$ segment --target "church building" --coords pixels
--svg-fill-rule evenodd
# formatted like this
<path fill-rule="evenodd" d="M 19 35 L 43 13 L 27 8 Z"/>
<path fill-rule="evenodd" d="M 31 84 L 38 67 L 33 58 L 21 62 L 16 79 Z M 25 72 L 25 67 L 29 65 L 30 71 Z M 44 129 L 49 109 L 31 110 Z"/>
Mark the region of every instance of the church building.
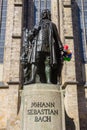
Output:
<path fill-rule="evenodd" d="M 38 23 L 40 19 L 40 15 L 42 10 L 44 9 L 48 9 L 51 11 L 51 15 L 52 21 L 56 24 L 59 34 L 61 40 L 64 46 L 66 44 L 68 45 L 70 50 L 72 50 L 72 58 L 70 62 L 66 61 L 64 61 L 64 63 L 61 78 L 61 86 L 64 92 L 63 96 L 64 100 L 64 106 L 65 112 L 63 113 L 64 115 L 65 125 L 63 130 L 87 130 L 87 0 L 0 0 L 0 130 L 22 130 L 20 129 L 21 115 L 21 92 L 23 88 L 23 70 L 22 66 L 20 62 L 20 57 L 22 52 L 23 42 L 23 29 L 25 28 L 32 29 L 34 25 Z"/>

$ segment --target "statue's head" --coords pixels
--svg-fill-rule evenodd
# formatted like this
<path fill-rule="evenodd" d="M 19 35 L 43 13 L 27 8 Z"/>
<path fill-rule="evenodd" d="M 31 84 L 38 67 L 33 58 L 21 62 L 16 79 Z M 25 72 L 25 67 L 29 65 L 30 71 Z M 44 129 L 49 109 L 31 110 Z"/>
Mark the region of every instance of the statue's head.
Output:
<path fill-rule="evenodd" d="M 51 20 L 51 14 L 50 10 L 46 9 L 44 9 L 43 11 L 42 9 L 41 15 L 41 19 L 47 19 Z"/>

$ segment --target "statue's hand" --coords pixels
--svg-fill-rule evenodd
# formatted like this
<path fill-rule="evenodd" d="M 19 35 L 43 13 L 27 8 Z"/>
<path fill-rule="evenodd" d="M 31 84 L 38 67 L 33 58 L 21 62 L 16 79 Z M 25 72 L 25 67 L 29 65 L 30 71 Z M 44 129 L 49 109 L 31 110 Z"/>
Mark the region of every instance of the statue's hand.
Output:
<path fill-rule="evenodd" d="M 60 51 L 63 51 L 64 50 L 62 46 L 60 49 Z"/>

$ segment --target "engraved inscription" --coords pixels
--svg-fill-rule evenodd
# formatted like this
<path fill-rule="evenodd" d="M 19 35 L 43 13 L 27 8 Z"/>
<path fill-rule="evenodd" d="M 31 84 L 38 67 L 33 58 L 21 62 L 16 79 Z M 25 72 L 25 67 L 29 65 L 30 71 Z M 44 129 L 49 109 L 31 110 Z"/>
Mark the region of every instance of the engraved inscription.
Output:
<path fill-rule="evenodd" d="M 27 115 L 33 116 L 34 118 L 34 122 L 51 122 L 52 120 L 52 115 L 55 116 L 59 115 L 58 114 L 58 109 L 55 108 L 55 102 L 32 102 L 30 106 L 30 109 L 27 110 Z"/>

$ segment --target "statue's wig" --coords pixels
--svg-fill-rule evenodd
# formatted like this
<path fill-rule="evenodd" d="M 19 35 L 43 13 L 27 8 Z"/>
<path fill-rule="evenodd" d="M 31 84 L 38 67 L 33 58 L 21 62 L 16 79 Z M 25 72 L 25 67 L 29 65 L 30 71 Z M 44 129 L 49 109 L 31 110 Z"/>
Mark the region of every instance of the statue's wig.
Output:
<path fill-rule="evenodd" d="M 44 9 L 43 11 L 42 9 L 41 15 L 41 19 L 47 19 L 51 20 L 51 13 L 49 9 Z"/>

